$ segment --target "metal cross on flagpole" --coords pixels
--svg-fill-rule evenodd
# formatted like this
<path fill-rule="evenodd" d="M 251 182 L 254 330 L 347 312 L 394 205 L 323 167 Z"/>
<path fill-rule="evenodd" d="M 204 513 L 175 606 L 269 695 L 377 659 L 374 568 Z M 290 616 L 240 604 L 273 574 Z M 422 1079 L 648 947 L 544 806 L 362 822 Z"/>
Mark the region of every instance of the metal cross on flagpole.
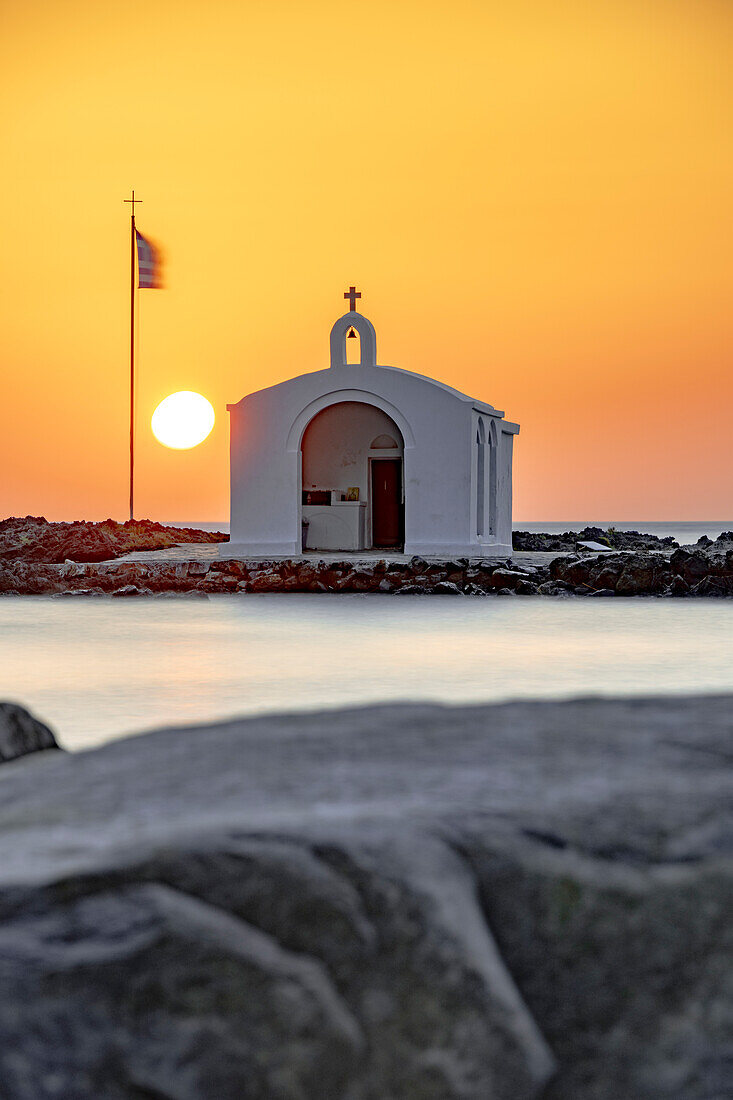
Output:
<path fill-rule="evenodd" d="M 134 404 L 135 394 L 134 361 L 135 307 L 135 253 L 136 249 L 135 210 L 135 203 L 139 204 L 143 201 L 135 199 L 135 193 L 133 188 L 131 200 L 122 200 L 131 204 L 131 261 L 130 284 L 130 425 L 129 448 L 129 502 L 130 520 L 134 520 Z"/>

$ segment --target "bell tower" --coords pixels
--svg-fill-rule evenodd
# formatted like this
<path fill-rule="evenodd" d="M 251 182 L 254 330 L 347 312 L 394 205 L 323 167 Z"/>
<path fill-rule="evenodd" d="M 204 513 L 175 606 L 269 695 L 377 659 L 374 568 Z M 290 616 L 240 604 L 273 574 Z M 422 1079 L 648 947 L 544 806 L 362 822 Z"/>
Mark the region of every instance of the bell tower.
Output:
<path fill-rule="evenodd" d="M 355 309 L 357 299 L 361 298 L 361 293 L 352 285 L 343 297 L 349 301 L 350 308 L 348 312 L 338 319 L 331 330 L 330 339 L 330 367 L 347 367 L 346 339 L 353 338 L 357 332 L 360 339 L 360 359 L 359 366 L 376 366 L 376 335 L 374 327 L 369 320 Z"/>

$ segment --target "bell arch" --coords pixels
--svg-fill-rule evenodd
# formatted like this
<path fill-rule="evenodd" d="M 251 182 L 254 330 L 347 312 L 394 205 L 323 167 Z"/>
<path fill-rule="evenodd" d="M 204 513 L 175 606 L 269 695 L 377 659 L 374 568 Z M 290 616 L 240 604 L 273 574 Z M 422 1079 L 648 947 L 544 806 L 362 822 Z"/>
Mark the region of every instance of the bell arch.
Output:
<path fill-rule="evenodd" d="M 376 366 L 376 333 L 373 325 L 367 318 L 355 311 L 350 311 L 337 320 L 332 328 L 330 336 L 330 367 L 347 366 L 346 340 L 351 327 L 359 334 L 360 348 L 360 366 Z"/>

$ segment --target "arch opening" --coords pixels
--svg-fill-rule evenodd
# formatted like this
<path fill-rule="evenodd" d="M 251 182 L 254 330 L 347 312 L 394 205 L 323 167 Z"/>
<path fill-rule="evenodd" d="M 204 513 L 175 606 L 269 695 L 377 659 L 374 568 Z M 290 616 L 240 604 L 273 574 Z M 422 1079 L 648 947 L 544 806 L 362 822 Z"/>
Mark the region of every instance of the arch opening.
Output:
<path fill-rule="evenodd" d="M 483 537 L 485 532 L 486 490 L 486 453 L 485 430 L 483 420 L 479 418 L 477 428 L 476 439 L 476 534 L 478 538 Z"/>
<path fill-rule="evenodd" d="M 488 528 L 490 536 L 496 535 L 497 525 L 498 465 L 497 438 L 495 425 L 492 421 L 489 432 L 487 452 L 488 464 Z"/>
<path fill-rule="evenodd" d="M 361 336 L 354 326 L 350 326 L 345 338 L 345 361 L 347 365 L 358 365 L 361 361 Z"/>
<path fill-rule="evenodd" d="M 404 439 L 396 422 L 380 408 L 365 402 L 343 401 L 328 405 L 312 417 L 303 433 L 301 447 L 301 503 L 303 520 L 308 524 L 305 545 L 308 550 L 355 550 L 381 547 L 397 549 L 404 542 L 404 482 L 403 469 Z"/>
<path fill-rule="evenodd" d="M 385 434 L 381 434 L 373 439 L 370 446 L 371 449 L 396 449 L 399 445 L 395 439 L 391 435 Z"/>

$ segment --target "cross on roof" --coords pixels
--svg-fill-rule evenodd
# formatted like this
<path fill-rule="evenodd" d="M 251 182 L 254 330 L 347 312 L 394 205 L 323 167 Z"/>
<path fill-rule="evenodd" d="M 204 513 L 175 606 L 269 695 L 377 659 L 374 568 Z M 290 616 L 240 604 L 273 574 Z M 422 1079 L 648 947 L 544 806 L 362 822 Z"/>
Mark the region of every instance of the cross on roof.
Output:
<path fill-rule="evenodd" d="M 350 307 L 350 311 L 355 311 L 356 305 L 356 299 L 360 299 L 362 296 L 360 292 L 357 292 L 355 287 L 351 286 L 348 292 L 344 292 L 344 298 L 349 299 Z"/>

